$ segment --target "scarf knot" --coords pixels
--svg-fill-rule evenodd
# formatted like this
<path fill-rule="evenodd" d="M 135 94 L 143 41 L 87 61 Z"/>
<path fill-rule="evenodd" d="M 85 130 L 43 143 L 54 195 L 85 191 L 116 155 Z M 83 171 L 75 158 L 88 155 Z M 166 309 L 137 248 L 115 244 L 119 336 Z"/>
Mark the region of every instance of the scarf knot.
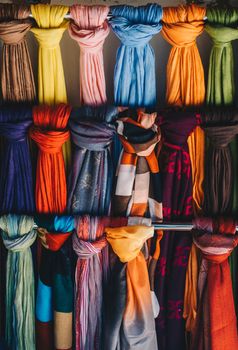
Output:
<path fill-rule="evenodd" d="M 45 29 L 37 28 L 32 28 L 31 30 L 34 34 L 41 48 L 46 49 L 52 50 L 58 47 L 62 38 L 63 34 L 67 27 L 67 23 L 65 23 L 65 24 L 58 28 L 49 28 Z"/>
<path fill-rule="evenodd" d="M 4 137 L 8 142 L 13 143 L 22 142 L 26 140 L 28 129 L 32 123 L 31 119 L 27 121 L 7 123 L 9 122 L 0 122 L 0 135 Z"/>
<path fill-rule="evenodd" d="M 101 237 L 91 242 L 80 239 L 75 235 L 73 237 L 73 248 L 77 255 L 79 259 L 89 259 L 96 255 L 98 255 L 102 250 L 102 249 L 106 247 L 107 243 L 107 241 L 105 237 Z"/>
<path fill-rule="evenodd" d="M 23 235 L 23 236 L 16 238 L 9 238 L 8 234 L 7 233 L 3 231 L 2 236 L 3 242 L 6 249 L 11 251 L 14 252 L 20 252 L 25 250 L 31 246 L 34 242 L 37 236 L 36 231 L 34 230 L 32 230 L 28 233 Z"/>
<path fill-rule="evenodd" d="M 4 22 L 0 22 L 0 39 L 7 45 L 16 45 L 21 43 L 25 38 L 26 33 L 30 30 L 32 26 L 32 22 L 28 20 L 14 20 L 16 21 Z"/>
<path fill-rule="evenodd" d="M 30 135 L 32 139 L 36 142 L 40 150 L 45 153 L 53 154 L 60 153 L 62 149 L 63 144 L 69 139 L 70 135 L 69 131 L 51 131 L 43 130 L 37 127 L 32 127 L 30 131 Z"/>
<path fill-rule="evenodd" d="M 162 27 L 161 21 L 162 15 L 162 8 L 157 4 L 152 4 L 145 6 L 140 6 L 136 8 L 131 6 L 124 5 L 118 6 L 111 6 L 111 12 L 113 17 L 109 20 L 113 30 L 118 37 L 121 41 L 123 45 L 131 47 L 137 47 L 144 46 L 149 43 L 149 42 L 155 34 L 159 33 Z"/>
<path fill-rule="evenodd" d="M 111 125 L 104 122 L 101 123 L 97 122 L 82 122 L 75 120 L 70 120 L 69 122 L 71 133 L 72 139 L 74 143 L 77 147 L 83 148 L 92 151 L 106 151 L 110 145 L 112 141 L 115 134 L 115 126 Z"/>
<path fill-rule="evenodd" d="M 73 20 L 70 25 L 69 30 L 71 37 L 77 41 L 80 47 L 82 52 L 87 53 L 96 53 L 102 50 L 103 45 L 106 38 L 110 32 L 108 23 L 106 19 L 109 11 L 109 8 L 106 6 L 89 6 L 73 5 L 70 10 L 70 13 Z"/>

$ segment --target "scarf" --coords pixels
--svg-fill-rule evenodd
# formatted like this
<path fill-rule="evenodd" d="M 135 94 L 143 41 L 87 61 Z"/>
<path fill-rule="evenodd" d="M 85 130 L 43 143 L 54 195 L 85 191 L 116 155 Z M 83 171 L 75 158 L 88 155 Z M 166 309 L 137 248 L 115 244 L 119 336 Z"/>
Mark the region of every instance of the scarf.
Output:
<path fill-rule="evenodd" d="M 107 215 L 109 211 L 111 197 L 111 193 L 113 173 L 110 147 L 115 133 L 115 129 L 113 125 L 105 122 L 89 121 L 81 121 L 84 110 L 83 107 L 79 112 L 74 119 L 71 118 L 69 122 L 72 140 L 74 144 L 73 163 L 69 178 L 68 195 L 68 212 L 74 214 L 84 214 L 89 213 L 92 215 Z"/>
<path fill-rule="evenodd" d="M 158 297 L 160 308 L 160 314 L 156 321 L 158 342 L 159 349 L 164 350 L 175 350 L 173 349 L 183 350 L 186 348 L 185 341 L 185 325 L 182 317 L 186 271 L 188 263 L 188 259 L 192 243 L 190 234 L 182 233 L 165 232 L 161 241 L 161 249 L 155 279 L 155 290 Z M 168 110 L 161 119 L 161 133 L 164 140 L 159 159 L 162 179 L 163 197 L 163 214 L 164 220 L 170 221 L 183 219 L 188 220 L 193 215 L 192 200 L 192 190 L 191 165 L 187 141 L 189 135 L 196 126 L 196 114 L 189 110 L 185 111 L 181 111 Z"/>
<path fill-rule="evenodd" d="M 68 105 L 62 104 L 54 107 L 44 106 L 37 106 L 33 108 L 33 113 L 34 125 L 30 131 L 30 137 L 36 142 L 39 149 L 36 178 L 36 205 L 38 213 L 62 213 L 66 210 L 67 192 L 65 171 L 64 158 L 63 160 L 62 146 L 70 137 L 69 131 L 66 129 L 71 109 Z"/>
<path fill-rule="evenodd" d="M 159 33 L 162 27 L 161 25 L 162 9 L 160 5 L 156 4 L 151 4 L 144 6 L 134 7 L 126 5 L 113 6 L 109 9 L 112 16 L 109 22 L 114 32 L 121 41 L 121 45 L 118 50 L 114 75 L 114 97 L 116 105 L 123 106 L 150 106 L 156 104 L 156 89 L 155 66 L 155 61 L 154 52 L 149 42 L 155 34 Z"/>
<path fill-rule="evenodd" d="M 30 11 L 28 7 L 24 6 L 9 4 L 0 4 L 0 38 L 3 42 L 1 70 L 1 84 L 3 100 L 16 102 L 23 101 L 34 101 L 36 97 L 35 85 L 31 63 L 26 40 L 25 41 L 25 36 L 32 26 L 32 21 L 28 19 Z"/>
<path fill-rule="evenodd" d="M 109 283 L 109 293 L 107 297 L 107 310 L 105 324 L 105 341 L 103 349 L 107 350 L 126 349 L 130 349 L 157 350 L 157 344 L 154 319 L 147 266 L 144 256 L 141 250 L 147 239 L 151 238 L 154 233 L 153 227 L 136 226 L 112 228 L 105 228 L 106 237 L 114 252 L 119 258 L 113 269 L 111 276 L 111 280 Z"/>
<path fill-rule="evenodd" d="M 227 214 L 231 213 L 233 202 L 233 184 L 234 180 L 233 171 L 232 153 L 229 145 L 238 133 L 238 117 L 237 112 L 233 109 L 214 109 L 206 110 L 202 113 L 203 127 L 206 135 L 209 141 L 208 148 L 206 154 L 205 188 L 208 190 L 205 193 L 205 210 L 206 214 L 211 215 Z"/>
<path fill-rule="evenodd" d="M 186 6 L 172 7 L 164 8 L 163 13 L 163 21 L 162 36 L 174 47 L 172 47 L 167 65 L 167 92 L 166 97 L 168 104 L 183 105 L 199 105 L 203 103 L 205 95 L 204 73 L 202 63 L 196 43 L 196 38 L 201 35 L 204 29 L 204 19 L 206 9 L 193 4 Z M 196 212 L 200 212 L 203 201 L 203 191 L 202 186 L 204 175 L 204 133 L 198 126 L 190 137 L 188 141 L 192 167 L 193 185 L 193 194 L 194 208 Z"/>
<path fill-rule="evenodd" d="M 105 40 L 109 33 L 109 26 L 106 18 L 110 8 L 106 6 L 93 6 L 73 5 L 70 9 L 70 13 L 72 20 L 69 27 L 69 33 L 72 38 L 77 41 L 80 47 L 80 99 L 82 104 L 99 105 L 106 102 L 106 86 L 104 73 L 103 54 L 103 45 Z"/>
<path fill-rule="evenodd" d="M 207 95 L 206 99 L 208 104 L 222 105 L 233 104 L 235 93 L 234 70 L 234 59 L 233 54 L 232 41 L 238 39 L 238 32 L 237 28 L 238 16 L 238 10 L 234 8 L 216 8 L 212 7 L 207 9 L 207 19 L 206 30 L 213 42 L 213 45 L 210 56 L 207 91 Z"/>
<path fill-rule="evenodd" d="M 232 349 L 237 349 L 238 345 L 238 337 L 231 279 L 230 271 L 228 261 L 228 257 L 231 253 L 238 243 L 238 239 L 235 235 L 236 230 L 236 226 L 234 222 L 225 221 L 218 225 L 217 231 L 210 232 L 194 230 L 194 242 L 202 254 L 202 261 L 199 273 L 198 284 L 198 292 L 199 300 L 198 315 L 196 319 L 196 324 L 195 331 L 193 335 L 193 349 L 203 350 Z"/>
<path fill-rule="evenodd" d="M 67 23 L 64 19 L 64 17 L 67 13 L 69 8 L 67 6 L 38 4 L 36 5 L 31 5 L 31 12 L 38 26 L 31 29 L 39 44 L 38 86 L 39 102 L 49 104 L 66 103 L 67 99 L 65 82 L 64 73 L 60 49 L 60 41 L 62 38 L 63 34 L 67 27 Z"/>
<path fill-rule="evenodd" d="M 6 328 L 5 337 L 7 346 L 13 350 L 35 350 L 35 319 L 34 315 L 35 305 L 34 277 L 32 257 L 30 247 L 34 242 L 36 238 L 36 233 L 33 228 L 34 222 L 32 217 L 12 215 L 0 217 L 0 227 L 4 245 L 8 251 L 6 269 Z"/>
<path fill-rule="evenodd" d="M 114 214 L 120 216 L 143 216 L 149 213 L 153 220 L 162 220 L 162 195 L 161 182 L 157 157 L 156 152 L 156 147 L 160 140 L 160 130 L 154 123 L 157 113 L 147 114 L 139 110 L 137 111 L 138 116 L 120 118 L 117 122 L 117 131 L 123 146 L 123 151 L 120 159 L 116 177 L 116 186 L 114 200 Z M 128 110 L 125 114 L 130 113 Z"/>
<path fill-rule="evenodd" d="M 91 218 L 87 216 L 75 218 L 76 233 L 73 236 L 73 248 L 78 258 L 76 267 L 75 278 L 75 330 L 76 338 L 75 342 L 76 350 L 82 349 L 85 350 L 96 350 L 102 348 L 102 319 L 103 297 L 103 281 L 105 282 L 109 265 L 108 256 L 107 242 L 104 236 L 104 220 L 97 217 Z"/>
<path fill-rule="evenodd" d="M 35 209 L 33 189 L 32 170 L 28 140 L 27 139 L 28 130 L 32 122 L 32 112 L 30 107 L 17 105 L 19 106 L 11 106 L 1 107 L 0 116 L 0 135 L 3 139 L 2 144 L 0 162 L 1 173 L 0 178 L 0 212 L 5 213 L 33 213 Z"/>
<path fill-rule="evenodd" d="M 74 229 L 74 221 L 73 217 L 67 216 L 60 216 L 50 217 L 37 217 L 36 222 L 38 226 L 38 234 L 42 244 L 42 252 L 40 264 L 36 306 L 36 331 L 37 349 L 42 350 L 42 349 L 49 350 L 55 349 L 60 350 L 65 350 L 72 349 L 72 339 L 73 285 L 71 273 L 71 244 L 66 243 Z"/>

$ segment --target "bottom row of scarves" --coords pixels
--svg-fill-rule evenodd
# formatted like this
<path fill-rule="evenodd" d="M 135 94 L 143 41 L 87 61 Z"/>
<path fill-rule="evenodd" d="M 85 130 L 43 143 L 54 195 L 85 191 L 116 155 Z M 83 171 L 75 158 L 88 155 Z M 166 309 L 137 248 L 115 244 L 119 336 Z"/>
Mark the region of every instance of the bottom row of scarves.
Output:
<path fill-rule="evenodd" d="M 159 305 L 163 298 L 167 298 L 167 318 L 165 318 L 164 332 L 172 331 L 167 336 L 171 338 L 185 337 L 184 327 L 176 327 L 183 311 L 183 301 L 168 299 L 181 282 L 176 266 L 168 266 L 173 270 L 172 279 L 159 286 L 156 279 L 157 271 L 163 267 L 160 258 L 160 245 L 163 235 L 174 233 L 155 232 L 148 219 L 95 217 L 50 216 L 38 217 L 7 215 L 0 218 L 0 225 L 2 240 L 7 251 L 6 272 L 5 348 L 23 350 L 46 349 L 103 349 L 107 350 L 128 349 L 154 350 L 158 349 L 172 349 L 171 345 L 162 346 L 164 334 L 158 331 L 157 323 L 158 315 L 164 312 Z M 214 220 L 210 219 L 196 220 L 196 227 L 192 233 L 176 233 L 193 241 L 202 256 L 197 285 L 198 307 L 196 320 L 190 343 L 191 349 L 234 350 L 238 348 L 237 326 L 228 258 L 237 244 L 236 224 L 233 220 L 225 219 Z M 178 266 L 184 263 L 184 256 L 182 252 L 176 256 Z M 175 278 L 177 272 L 177 285 Z"/>

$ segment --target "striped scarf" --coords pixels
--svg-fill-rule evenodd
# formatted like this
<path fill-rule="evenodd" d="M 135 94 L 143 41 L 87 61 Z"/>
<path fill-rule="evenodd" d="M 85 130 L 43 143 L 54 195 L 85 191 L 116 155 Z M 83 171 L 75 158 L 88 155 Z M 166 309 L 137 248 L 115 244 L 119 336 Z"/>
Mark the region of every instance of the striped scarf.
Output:
<path fill-rule="evenodd" d="M 160 141 L 160 130 L 154 123 L 157 113 L 149 114 L 144 113 L 138 109 L 138 116 L 132 117 L 122 117 L 117 122 L 117 130 L 124 149 L 122 152 L 117 171 L 116 186 L 114 200 L 114 214 L 119 215 L 143 216 L 148 213 L 153 220 L 162 220 L 162 208 L 161 183 L 158 162 L 156 152 L 157 145 Z"/>

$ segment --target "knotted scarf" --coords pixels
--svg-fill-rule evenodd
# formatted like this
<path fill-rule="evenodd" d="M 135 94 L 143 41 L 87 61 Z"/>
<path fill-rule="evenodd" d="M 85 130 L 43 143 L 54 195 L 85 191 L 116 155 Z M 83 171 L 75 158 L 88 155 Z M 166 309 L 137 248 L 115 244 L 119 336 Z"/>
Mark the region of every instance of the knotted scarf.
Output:
<path fill-rule="evenodd" d="M 107 243 L 104 233 L 104 220 L 97 217 L 92 218 L 87 216 L 75 218 L 75 222 L 76 231 L 73 237 L 73 248 L 78 258 L 75 275 L 75 317 L 75 329 L 76 337 L 75 344 L 76 350 L 82 349 L 87 350 L 97 350 L 102 348 L 102 316 L 103 294 L 103 283 L 106 278 L 109 265 Z"/>
<path fill-rule="evenodd" d="M 235 234 L 236 230 L 236 226 L 234 222 L 223 222 L 218 231 L 211 232 L 194 230 L 194 242 L 202 254 L 203 259 L 201 264 L 198 281 L 198 297 L 199 301 L 198 312 L 193 340 L 192 349 L 204 350 L 231 349 L 238 349 L 238 339 L 235 310 L 234 304 L 230 270 L 228 262 L 228 258 L 232 251 L 238 243 L 238 238 Z"/>
<path fill-rule="evenodd" d="M 84 109 L 78 109 L 79 113 L 72 116 L 69 122 L 72 140 L 74 144 L 73 159 L 73 164 L 69 178 L 68 195 L 68 212 L 72 214 L 84 214 L 88 213 L 92 215 L 108 215 L 110 205 L 113 171 L 110 147 L 115 133 L 115 127 L 111 124 L 105 122 L 89 121 L 80 121 L 84 113 Z M 114 108 L 115 114 L 117 114 L 116 108 Z M 108 113 L 112 114 L 109 109 Z"/>
<path fill-rule="evenodd" d="M 207 94 L 206 99 L 208 104 L 222 105 L 233 104 L 235 93 L 234 70 L 234 59 L 233 54 L 232 41 L 238 39 L 238 31 L 237 27 L 238 19 L 238 10 L 234 8 L 220 8 L 212 7 L 207 9 L 207 19 L 208 21 L 205 28 L 207 32 L 210 36 L 213 42 L 213 46 L 211 51 L 208 77 Z"/>
<path fill-rule="evenodd" d="M 1 171 L 0 180 L 0 212 L 9 213 L 33 213 L 35 209 L 32 174 L 32 168 L 27 137 L 29 127 L 32 123 L 32 111 L 30 107 L 24 106 L 14 106 L 1 107 L 0 116 L 0 136 L 3 138 L 2 145 L 0 152 L 0 167 Z"/>
<path fill-rule="evenodd" d="M 8 348 L 14 350 L 35 350 L 35 318 L 34 314 L 35 306 L 35 290 L 32 256 L 30 247 L 34 242 L 36 238 L 36 231 L 33 230 L 34 221 L 32 217 L 12 215 L 0 217 L 0 226 L 3 242 L 8 252 L 6 270 L 6 334 L 5 338 Z"/>
<path fill-rule="evenodd" d="M 67 23 L 64 19 L 64 17 L 67 13 L 69 8 L 67 6 L 38 4 L 36 5 L 31 5 L 31 12 L 38 26 L 31 29 L 39 44 L 38 84 L 39 94 L 39 102 L 48 104 L 67 103 L 65 80 L 60 48 L 60 41 L 62 38 L 63 34 L 67 27 Z"/>
<path fill-rule="evenodd" d="M 37 106 L 33 108 L 33 112 L 34 126 L 31 128 L 30 133 L 31 138 L 36 142 L 39 149 L 37 165 L 36 184 L 36 205 L 38 213 L 62 213 L 66 210 L 67 194 L 65 168 L 62 150 L 63 144 L 69 139 L 70 135 L 69 131 L 66 128 L 70 114 L 71 109 L 68 105 L 62 104 L 57 105 L 59 106 L 51 107 L 45 105 L 41 106 Z"/>
<path fill-rule="evenodd" d="M 205 95 L 204 73 L 202 63 L 196 43 L 196 38 L 201 35 L 204 29 L 204 17 L 206 13 L 206 9 L 193 4 L 186 6 L 182 5 L 177 7 L 169 7 L 163 9 L 163 23 L 162 34 L 165 39 L 173 46 L 171 50 L 167 66 L 167 94 L 166 96 L 168 104 L 174 105 L 199 105 L 203 103 Z M 188 141 L 192 167 L 193 181 L 193 196 L 195 211 L 200 211 L 203 201 L 203 191 L 202 186 L 204 175 L 204 133 L 198 126 L 190 137 Z"/>
<path fill-rule="evenodd" d="M 160 313 L 157 319 L 157 327 L 158 347 L 162 350 L 183 350 L 186 348 L 185 341 L 185 333 L 183 316 L 183 307 L 185 280 L 188 259 L 192 241 L 190 234 L 183 233 L 165 232 L 161 241 L 161 251 L 156 272 L 155 285 L 155 290 L 158 297 L 160 308 Z M 161 133 L 164 140 L 159 159 L 162 180 L 163 196 L 163 214 L 164 220 L 179 220 L 184 219 L 189 220 L 193 213 L 192 202 L 192 186 L 191 165 L 187 142 L 188 136 L 196 126 L 196 116 L 194 112 L 189 110 L 181 111 L 169 110 L 163 116 L 160 121 Z"/>
<path fill-rule="evenodd" d="M 114 252 L 119 258 L 112 271 L 109 292 L 107 299 L 107 309 L 105 325 L 105 339 L 104 350 L 129 349 L 157 350 L 157 344 L 154 319 L 147 266 L 144 256 L 141 250 L 146 240 L 152 237 L 154 233 L 153 227 L 137 226 L 127 226 L 129 227 L 109 228 L 105 228 L 106 237 Z"/>
<path fill-rule="evenodd" d="M 32 21 L 28 19 L 30 11 L 28 7 L 20 5 L 6 4 L 0 4 L 0 38 L 3 42 L 1 70 L 1 84 L 3 101 L 34 101 L 36 97 L 35 85 L 29 53 L 25 36 L 32 26 Z"/>
<path fill-rule="evenodd" d="M 80 47 L 80 99 L 82 104 L 99 105 L 106 102 L 106 86 L 104 73 L 103 54 L 103 45 L 105 40 L 109 33 L 109 26 L 106 19 L 110 8 L 106 6 L 95 6 L 73 5 L 70 9 L 70 13 L 72 20 L 69 27 L 69 32 L 72 38 L 77 41 Z"/>
<path fill-rule="evenodd" d="M 206 214 L 211 215 L 218 214 L 227 214 L 231 213 L 233 202 L 234 179 L 233 170 L 233 166 L 231 150 L 229 145 L 238 133 L 238 114 L 235 109 L 214 108 L 205 110 L 202 114 L 202 125 L 209 142 L 206 154 L 205 189 L 207 189 L 205 193 L 205 201 L 204 205 Z"/>
<path fill-rule="evenodd" d="M 71 243 L 69 239 L 74 228 L 74 221 L 73 217 L 68 216 L 37 217 L 36 222 L 39 227 L 38 232 L 42 245 L 42 252 L 40 265 L 38 287 L 36 305 L 36 328 L 37 350 L 50 350 L 54 349 L 61 350 L 65 350 L 72 349 L 72 323 L 73 301 L 73 283 L 71 275 L 71 263 L 72 259 L 71 254 Z"/>
<path fill-rule="evenodd" d="M 121 45 L 117 53 L 117 57 L 114 75 L 114 95 L 115 103 L 120 106 L 150 106 L 156 104 L 156 89 L 155 66 L 155 61 L 154 52 L 149 42 L 155 34 L 159 33 L 162 27 L 161 23 L 162 9 L 160 5 L 156 4 L 151 4 L 144 6 L 134 7 L 126 5 L 116 6 L 109 7 L 112 17 L 109 22 L 114 32 L 121 41 Z"/>
<path fill-rule="evenodd" d="M 156 148 L 160 141 L 160 129 L 154 124 L 157 113 L 148 114 L 138 110 L 136 116 L 120 118 L 117 122 L 117 131 L 123 146 L 123 151 L 119 163 L 117 173 L 116 186 L 114 200 L 114 214 L 120 216 L 143 216 L 149 213 L 153 220 L 162 220 L 162 196 L 161 181 L 157 157 Z"/>

